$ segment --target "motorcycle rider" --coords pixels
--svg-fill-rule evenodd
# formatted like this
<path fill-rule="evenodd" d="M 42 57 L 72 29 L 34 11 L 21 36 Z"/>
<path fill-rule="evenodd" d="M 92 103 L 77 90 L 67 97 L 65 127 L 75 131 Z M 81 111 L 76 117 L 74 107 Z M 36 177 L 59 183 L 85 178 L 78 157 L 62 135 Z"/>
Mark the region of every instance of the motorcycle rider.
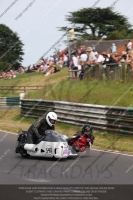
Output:
<path fill-rule="evenodd" d="M 73 144 L 73 148 L 78 152 L 80 151 L 80 145 L 83 145 L 85 141 L 86 145 L 87 146 L 85 147 L 90 148 L 90 143 L 93 144 L 95 138 L 92 133 L 92 127 L 88 124 L 86 124 L 82 126 L 82 130 L 77 132 L 73 137 L 68 140 L 68 144 L 72 146 Z M 74 145 L 73 142 L 73 141 L 76 141 Z"/>
<path fill-rule="evenodd" d="M 45 114 L 47 115 L 44 115 L 35 121 L 29 128 L 27 134 L 27 143 L 32 144 L 36 144 L 34 143 L 41 141 L 44 137 L 45 139 L 45 131 L 48 130 L 55 130 L 55 124 L 57 120 L 57 114 L 54 112 L 49 112 L 47 113 Z M 19 152 L 19 150 L 22 146 L 24 144 L 19 145 L 16 149 L 16 152 Z"/>
<path fill-rule="evenodd" d="M 92 145 L 93 143 L 95 138 L 92 133 L 92 127 L 88 124 L 86 124 L 82 126 L 82 130 L 77 132 L 77 136 L 79 137 L 80 135 L 84 135 L 88 138 L 90 139 Z"/>
<path fill-rule="evenodd" d="M 36 140 L 36 139 L 40 140 L 45 137 L 45 131 L 50 129 L 51 130 L 55 130 L 55 126 L 54 126 L 57 120 L 57 114 L 54 112 L 48 112 L 47 114 L 41 117 L 37 120 L 29 127 L 28 132 L 29 133 L 28 136 L 28 143 L 29 143 L 33 144 Z"/>

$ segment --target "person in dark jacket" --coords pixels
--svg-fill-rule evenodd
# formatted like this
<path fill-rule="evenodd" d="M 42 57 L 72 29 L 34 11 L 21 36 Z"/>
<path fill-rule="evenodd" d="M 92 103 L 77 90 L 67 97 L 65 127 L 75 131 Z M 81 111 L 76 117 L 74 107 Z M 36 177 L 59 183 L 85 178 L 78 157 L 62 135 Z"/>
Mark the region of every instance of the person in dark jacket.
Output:
<path fill-rule="evenodd" d="M 103 63 L 102 62 L 103 66 L 105 64 L 116 63 L 116 61 L 111 55 L 106 53 L 107 52 L 102 52 L 102 54 L 105 59 Z"/>
<path fill-rule="evenodd" d="M 33 144 L 38 140 L 39 141 L 43 138 L 45 137 L 45 131 L 48 130 L 55 130 L 55 123 L 57 120 L 57 114 L 53 112 L 49 112 L 44 116 L 43 116 L 38 119 L 29 127 L 28 132 L 28 143 Z"/>
<path fill-rule="evenodd" d="M 27 143 L 31 144 L 35 144 L 40 142 L 44 137 L 45 139 L 45 131 L 48 130 L 55 130 L 55 123 L 57 120 L 57 114 L 53 112 L 48 112 L 47 114 L 41 117 L 34 122 L 29 128 L 27 134 Z M 19 143 L 16 149 L 16 153 L 18 153 L 23 146 L 25 144 Z"/>

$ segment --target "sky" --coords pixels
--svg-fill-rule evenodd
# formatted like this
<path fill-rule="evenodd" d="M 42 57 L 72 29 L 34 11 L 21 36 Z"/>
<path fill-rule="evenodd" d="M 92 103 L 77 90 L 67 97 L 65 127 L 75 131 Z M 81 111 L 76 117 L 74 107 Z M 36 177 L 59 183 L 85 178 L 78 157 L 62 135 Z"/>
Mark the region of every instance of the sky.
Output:
<path fill-rule="evenodd" d="M 114 0 L 112 1 L 102 0 L 47 0 L 0 0 L 0 24 L 4 24 L 10 28 L 13 32 L 17 32 L 20 38 L 24 45 L 24 51 L 25 55 L 23 57 L 22 65 L 25 66 L 36 63 L 39 59 L 42 56 L 60 39 L 64 32 L 58 31 L 57 27 L 68 26 L 70 27 L 69 23 L 65 20 L 65 16 L 71 12 L 76 11 L 83 8 L 92 7 L 99 7 L 104 8 L 112 6 L 114 7 L 114 10 L 127 17 L 130 23 L 133 25 L 133 7 L 132 0 Z M 60 45 L 60 49 L 66 48 L 61 39 Z M 47 57 L 53 54 L 54 50 L 53 48 L 46 56 Z M 67 39 L 65 35 L 64 39 Z"/>

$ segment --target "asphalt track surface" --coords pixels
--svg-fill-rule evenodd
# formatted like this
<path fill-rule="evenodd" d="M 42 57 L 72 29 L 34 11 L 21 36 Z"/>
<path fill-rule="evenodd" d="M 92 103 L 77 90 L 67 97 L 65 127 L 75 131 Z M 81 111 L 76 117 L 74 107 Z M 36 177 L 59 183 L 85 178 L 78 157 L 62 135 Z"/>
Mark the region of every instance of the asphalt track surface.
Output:
<path fill-rule="evenodd" d="M 45 158 L 32 157 L 28 158 L 22 158 L 21 155 L 15 153 L 15 149 L 17 137 L 17 135 L 4 132 L 0 132 L 0 184 L 61 184 L 75 184 L 73 185 L 80 184 L 133 184 L 133 155 L 128 155 L 121 153 L 100 151 L 92 149 L 83 154 L 79 154 L 79 156 L 74 158 L 71 157 L 66 159 L 56 160 Z"/>

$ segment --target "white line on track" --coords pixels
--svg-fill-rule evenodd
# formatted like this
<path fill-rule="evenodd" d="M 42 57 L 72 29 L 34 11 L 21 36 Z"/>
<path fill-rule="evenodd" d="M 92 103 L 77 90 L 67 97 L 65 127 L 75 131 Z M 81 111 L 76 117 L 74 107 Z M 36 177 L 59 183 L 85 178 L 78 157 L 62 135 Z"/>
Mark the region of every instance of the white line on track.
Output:
<path fill-rule="evenodd" d="M 2 130 L 0 130 L 0 132 L 3 132 L 4 134 L 4 132 L 9 134 L 18 135 L 17 133 L 10 132 Z"/>
<path fill-rule="evenodd" d="M 126 155 L 124 156 L 129 156 L 133 157 L 133 155 L 131 154 L 126 153 L 118 151 L 108 150 L 102 150 L 91 148 L 91 150 L 105 152 L 115 154 Z"/>

